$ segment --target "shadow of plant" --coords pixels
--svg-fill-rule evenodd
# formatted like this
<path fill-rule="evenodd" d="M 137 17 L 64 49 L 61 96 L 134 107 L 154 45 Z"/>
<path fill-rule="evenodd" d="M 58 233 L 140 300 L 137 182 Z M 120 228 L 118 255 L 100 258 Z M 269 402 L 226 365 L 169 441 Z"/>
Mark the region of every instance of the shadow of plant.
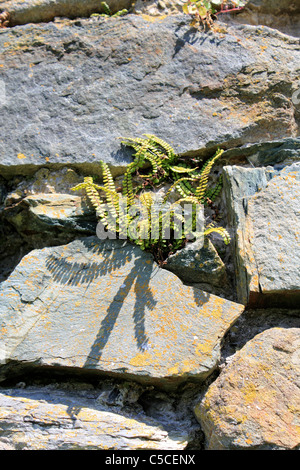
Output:
<path fill-rule="evenodd" d="M 155 265 L 151 266 L 152 262 L 149 255 L 146 260 L 144 253 L 130 245 L 131 244 L 107 241 L 108 245 L 100 242 L 91 244 L 88 240 L 81 240 L 88 250 L 97 255 L 105 253 L 105 258 L 100 263 L 87 260 L 87 262 L 73 262 L 50 255 L 46 261 L 46 266 L 54 281 L 64 285 L 70 285 L 75 286 L 81 284 L 87 284 L 87 288 L 96 278 L 111 273 L 115 273 L 116 284 L 119 278 L 119 287 L 110 304 L 105 317 L 101 323 L 101 326 L 84 366 L 91 366 L 96 364 L 100 360 L 102 352 L 109 338 L 123 304 L 133 286 L 135 297 L 135 301 L 132 314 L 134 322 L 135 337 L 138 348 L 142 351 L 146 349 L 149 339 L 146 334 L 145 329 L 145 309 L 153 309 L 157 302 L 154 298 L 150 288 L 149 283 L 153 273 L 158 269 Z M 134 255 L 134 262 L 128 273 L 128 265 L 123 275 L 121 268 L 126 266 L 132 259 Z M 121 269 L 121 274 L 117 273 Z"/>
<path fill-rule="evenodd" d="M 145 326 L 145 316 L 148 311 L 154 309 L 158 303 L 152 292 L 150 282 L 160 268 L 154 262 L 151 255 L 146 253 L 130 243 L 118 240 L 110 240 L 102 241 L 94 237 L 79 240 L 83 249 L 73 256 L 66 254 L 66 258 L 52 255 L 46 259 L 46 266 L 54 281 L 65 286 L 73 286 L 86 285 L 85 293 L 91 283 L 98 278 L 107 274 L 113 274 L 114 289 L 112 297 L 109 301 L 109 305 L 101 322 L 100 327 L 82 369 L 95 369 L 102 356 L 105 347 L 113 330 L 122 307 L 127 298 L 128 306 L 132 311 L 132 316 L 134 324 L 134 335 L 137 347 L 141 353 L 149 349 L 149 338 Z M 194 288 L 193 293 L 194 301 L 197 306 L 201 306 L 208 301 L 210 294 Z M 99 292 L 99 297 L 106 295 L 104 281 L 103 290 Z M 128 299 L 129 295 L 134 297 L 132 304 Z M 69 411 L 72 416 L 77 415 L 73 409 Z M 100 255 L 100 261 L 92 261 Z M 170 309 L 170 318 L 173 313 Z"/>

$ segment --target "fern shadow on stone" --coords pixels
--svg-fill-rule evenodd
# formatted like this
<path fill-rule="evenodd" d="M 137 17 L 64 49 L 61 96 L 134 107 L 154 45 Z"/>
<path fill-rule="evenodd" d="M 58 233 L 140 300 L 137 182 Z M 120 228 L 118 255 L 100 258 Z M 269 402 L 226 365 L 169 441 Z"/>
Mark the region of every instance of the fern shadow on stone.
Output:
<path fill-rule="evenodd" d="M 115 241 L 90 245 L 88 241 L 82 240 L 83 244 L 94 253 L 99 254 L 105 252 L 105 257 L 102 262 L 98 263 L 89 261 L 85 262 L 71 262 L 65 259 L 60 259 L 53 256 L 49 256 L 46 262 L 46 266 L 55 281 L 65 285 L 73 285 L 86 284 L 87 288 L 95 279 L 112 274 L 116 271 L 122 272 L 122 267 L 124 267 L 124 277 L 119 274 L 116 277 L 116 291 L 107 310 L 107 314 L 101 322 L 101 326 L 85 363 L 84 367 L 90 368 L 99 362 L 104 348 L 113 329 L 123 304 L 131 289 L 134 285 L 135 301 L 132 310 L 132 315 L 134 322 L 135 338 L 138 349 L 142 351 L 146 349 L 149 339 L 145 330 L 144 317 L 146 308 L 151 310 L 155 306 L 156 302 L 149 287 L 149 283 L 152 272 L 149 268 L 149 264 L 144 264 L 144 257 L 142 251 L 140 256 L 135 256 L 140 250 L 133 250 L 132 245 L 122 242 Z M 129 272 L 125 265 L 134 258 L 134 261 Z M 122 253 L 121 257 L 115 254 L 121 249 Z"/>

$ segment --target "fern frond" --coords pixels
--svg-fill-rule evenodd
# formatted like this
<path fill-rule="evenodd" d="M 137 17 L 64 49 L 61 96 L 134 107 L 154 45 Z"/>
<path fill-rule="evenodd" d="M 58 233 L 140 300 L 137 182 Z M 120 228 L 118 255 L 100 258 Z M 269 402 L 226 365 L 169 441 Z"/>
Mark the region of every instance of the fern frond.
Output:
<path fill-rule="evenodd" d="M 160 146 L 166 153 L 168 158 L 170 162 L 172 162 L 177 159 L 177 156 L 174 150 L 171 146 L 171 145 L 166 142 L 160 138 L 157 137 L 157 136 L 149 134 L 144 134 L 150 141 L 150 142 Z"/>
<path fill-rule="evenodd" d="M 103 7 L 104 12 L 107 16 L 111 16 L 112 13 L 111 12 L 110 8 L 106 2 L 102 1 L 101 4 L 102 9 Z"/>
<path fill-rule="evenodd" d="M 161 164 L 161 160 L 156 158 L 156 157 L 152 155 L 148 155 L 147 154 L 146 159 L 151 163 L 153 170 L 152 176 L 153 176 L 158 173 L 160 164 Z"/>
<path fill-rule="evenodd" d="M 87 185 L 87 183 L 83 183 L 85 182 L 81 183 L 80 183 L 74 187 L 71 188 L 72 191 L 83 190 L 85 190 Z"/>
<path fill-rule="evenodd" d="M 201 204 L 198 199 L 194 196 L 187 196 L 180 199 L 171 205 L 171 207 L 174 206 L 175 208 L 175 205 L 180 204 L 185 202 L 197 205 L 197 206 L 201 206 Z"/>
<path fill-rule="evenodd" d="M 202 168 L 200 174 L 200 181 L 199 185 L 196 189 L 195 194 L 197 198 L 198 198 L 200 202 L 203 202 L 205 198 L 205 194 L 207 187 L 209 175 L 210 172 L 217 159 L 221 156 L 224 151 L 225 150 L 219 149 L 213 157 L 208 160 Z"/>
<path fill-rule="evenodd" d="M 116 190 L 112 175 L 108 166 L 105 162 L 101 161 L 100 162 L 102 168 L 103 180 L 104 188 L 101 189 L 106 192 L 107 196 L 107 203 L 114 217 L 117 218 L 119 211 L 119 196 Z"/>
<path fill-rule="evenodd" d="M 231 240 L 230 236 L 228 232 L 225 228 L 221 227 L 219 227 L 209 226 L 204 232 L 204 236 L 206 236 L 213 232 L 218 233 L 222 237 L 225 244 L 227 245 L 229 244 Z"/>
<path fill-rule="evenodd" d="M 136 161 L 137 157 L 143 156 L 143 160 L 147 160 L 151 163 L 153 170 L 151 174 L 148 173 L 147 177 L 156 179 L 159 172 L 160 172 L 167 176 L 169 170 L 170 162 L 178 158 L 171 146 L 161 139 L 153 135 L 149 134 L 144 134 L 146 138 L 124 138 L 126 139 L 121 141 L 124 145 L 131 146 L 136 152 L 134 156 Z M 159 181 L 163 176 L 157 179 Z"/>
<path fill-rule="evenodd" d="M 100 160 L 101 169 L 102 167 L 103 180 L 104 186 L 112 191 L 116 191 L 115 186 L 112 175 L 108 166 L 105 162 L 101 161 Z"/>
<path fill-rule="evenodd" d="M 127 9 L 123 9 L 116 12 L 116 13 L 111 16 L 116 17 L 122 16 L 128 13 L 128 10 Z"/>
<path fill-rule="evenodd" d="M 73 188 L 71 189 L 73 190 L 84 189 L 87 195 L 87 196 L 99 217 L 104 217 L 103 202 L 100 197 L 98 191 L 98 185 L 94 184 L 93 179 L 92 177 L 84 177 L 84 182 L 79 184 Z"/>
<path fill-rule="evenodd" d="M 194 179 L 192 178 L 188 178 L 182 177 L 184 178 L 177 179 L 170 187 L 164 197 L 164 203 L 167 200 L 171 192 L 175 189 L 179 190 L 180 194 L 184 197 L 188 196 L 192 196 L 191 195 L 190 191 L 188 194 L 181 186 L 180 183 L 186 181 L 191 181 Z"/>
<path fill-rule="evenodd" d="M 124 175 L 123 184 L 123 197 L 127 197 L 129 206 L 133 205 L 134 199 L 134 195 L 132 178 L 132 174 L 136 172 L 139 168 L 143 166 L 145 158 L 145 152 L 146 150 L 145 145 L 142 139 L 128 139 L 128 142 L 133 140 L 136 151 L 134 155 L 134 161 L 128 165 L 127 169 Z M 135 143 L 136 140 L 141 140 L 141 142 Z M 132 143 L 127 143 L 127 145 L 132 145 Z M 125 143 L 125 141 L 122 142 Z"/>
<path fill-rule="evenodd" d="M 123 196 L 127 198 L 128 206 L 129 207 L 133 205 L 134 201 L 134 193 L 133 188 L 132 175 L 130 171 L 127 171 L 124 176 L 123 183 Z"/>
<path fill-rule="evenodd" d="M 140 220 L 137 225 L 138 228 L 139 242 L 140 245 L 145 247 L 147 243 L 150 239 L 150 226 L 151 226 L 148 218 L 143 218 L 145 219 Z"/>
<path fill-rule="evenodd" d="M 170 166 L 171 171 L 172 171 L 176 173 L 190 173 L 194 172 L 197 168 L 189 168 L 182 166 L 181 167 L 177 166 Z"/>

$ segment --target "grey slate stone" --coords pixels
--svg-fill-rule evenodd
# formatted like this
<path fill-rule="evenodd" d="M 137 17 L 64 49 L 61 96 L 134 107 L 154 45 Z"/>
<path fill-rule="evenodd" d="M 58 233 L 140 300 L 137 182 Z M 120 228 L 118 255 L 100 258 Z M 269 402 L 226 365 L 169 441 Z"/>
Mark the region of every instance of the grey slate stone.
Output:
<path fill-rule="evenodd" d="M 226 285 L 226 268 L 210 240 L 205 239 L 204 244 L 199 246 L 198 242 L 189 243 L 188 245 L 174 254 L 169 256 L 164 267 L 166 269 L 176 274 L 182 281 L 189 283 L 206 283 L 215 286 L 222 286 Z"/>
<path fill-rule="evenodd" d="M 219 362 L 221 339 L 244 309 L 243 305 L 226 300 L 195 288 L 185 286 L 175 275 L 160 268 L 154 263 L 150 254 L 141 251 L 138 247 L 119 241 L 101 241 L 93 236 L 62 246 L 33 251 L 25 256 L 9 278 L 0 285 L 0 306 L 1 318 L 0 339 L 1 379 L 27 365 L 91 372 L 111 374 L 117 377 L 134 380 L 167 389 L 173 389 L 183 382 L 196 380 L 201 381 L 213 372 Z"/>
<path fill-rule="evenodd" d="M 16 0 L 0 1 L 0 9 L 4 11 L 8 11 L 10 15 L 10 25 L 17 25 L 29 23 L 36 23 L 52 21 L 56 17 L 78 18 L 83 17 L 87 17 L 94 13 L 103 13 L 103 8 L 100 0 Z M 113 13 L 124 8 L 129 8 L 131 4 L 131 0 L 107 0 L 106 2 Z"/>
<path fill-rule="evenodd" d="M 300 264 L 299 253 L 299 234 L 300 224 L 299 209 L 300 193 L 299 162 L 277 171 L 273 169 L 258 168 L 224 167 L 225 193 L 227 194 L 229 221 L 234 236 L 233 247 L 235 260 L 236 278 L 238 298 L 241 303 L 265 306 L 283 306 L 295 308 L 299 305 L 300 289 L 299 268 Z"/>
<path fill-rule="evenodd" d="M 0 30 L 0 79 L 5 91 L 1 109 L 0 172 L 4 175 L 33 173 L 40 166 L 78 166 L 88 174 L 99 172 L 98 160 L 103 159 L 111 165 L 115 174 L 120 174 L 131 160 L 131 152 L 120 145 L 120 137 L 137 137 L 145 133 L 156 134 L 171 144 L 176 152 L 194 154 L 204 147 L 213 153 L 219 145 L 228 148 L 254 142 L 276 140 L 296 135 L 298 127 L 291 98 L 291 85 L 297 78 L 300 55 L 298 42 L 267 28 L 240 26 L 229 27 L 226 34 L 197 31 L 190 26 L 190 18 L 182 15 L 170 16 L 158 21 L 149 21 L 137 15 L 128 15 L 123 18 L 68 20 L 62 23 L 31 24 Z"/>
<path fill-rule="evenodd" d="M 227 150 L 224 152 L 223 156 L 228 162 L 231 159 L 243 159 L 249 162 L 254 167 L 258 167 L 262 166 L 265 167 L 269 165 L 274 166 L 275 169 L 280 169 L 288 165 L 295 163 L 300 160 L 300 137 L 288 138 L 280 140 L 269 141 L 251 144 L 247 144 L 243 146 Z"/>
<path fill-rule="evenodd" d="M 118 409 L 102 405 L 97 399 L 94 392 L 90 390 L 76 390 L 60 388 L 50 387 L 34 387 L 7 389 L 0 389 L 0 450 L 7 450 L 140 450 L 153 450 L 164 449 L 181 451 L 186 447 L 189 434 L 188 427 L 174 422 L 164 426 L 160 422 L 141 413 L 133 412 L 123 412 Z"/>
<path fill-rule="evenodd" d="M 287 329 L 275 327 L 266 330 L 252 338 L 244 347 L 231 357 L 230 361 L 213 384 L 211 384 L 202 401 L 197 404 L 195 412 L 198 419 L 206 436 L 206 450 L 296 450 L 300 448 L 299 422 L 300 349 L 300 329 L 296 327 Z"/>

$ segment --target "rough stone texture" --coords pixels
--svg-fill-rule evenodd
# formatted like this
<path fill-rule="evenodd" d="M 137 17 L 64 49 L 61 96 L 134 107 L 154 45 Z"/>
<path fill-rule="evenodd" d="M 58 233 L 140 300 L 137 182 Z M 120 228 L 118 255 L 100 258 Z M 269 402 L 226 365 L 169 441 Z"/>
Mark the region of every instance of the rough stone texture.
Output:
<path fill-rule="evenodd" d="M 300 37 L 300 6 L 298 0 L 250 0 L 246 5 L 244 10 L 235 15 L 220 15 L 224 21 L 231 23 L 245 23 L 255 25 L 265 25 L 269 27 L 278 29 L 284 33 L 297 37 Z"/>
<path fill-rule="evenodd" d="M 276 169 L 281 169 L 285 166 L 298 162 L 300 159 L 300 137 L 296 138 L 289 138 L 276 141 L 263 142 L 252 144 L 247 144 L 243 146 L 227 150 L 224 152 L 222 157 L 228 162 L 240 161 L 240 163 L 249 163 L 253 167 L 265 167 L 271 165 Z"/>
<path fill-rule="evenodd" d="M 93 210 L 87 206 L 80 196 L 64 194 L 40 194 L 28 196 L 15 205 L 6 208 L 4 219 L 13 225 L 22 238 L 22 239 L 35 246 L 45 246 L 46 243 L 52 244 L 71 240 L 75 236 L 91 235 L 95 234 L 97 221 Z"/>
<path fill-rule="evenodd" d="M 299 165 L 295 164 L 280 171 L 261 168 L 253 169 L 237 167 L 225 167 L 224 172 L 230 222 L 235 239 L 234 245 L 238 300 L 244 304 L 265 305 L 269 303 L 296 307 L 299 303 L 300 288 L 299 269 L 300 264 L 299 251 L 299 230 L 300 226 L 299 211 L 300 190 L 299 173 Z"/>
<path fill-rule="evenodd" d="M 0 389 L 0 450 L 128 450 L 151 449 L 182 450 L 187 446 L 188 430 L 174 424 L 171 429 L 164 428 L 159 422 L 141 413 L 122 413 L 117 409 L 110 409 L 103 405 L 93 391 L 73 391 L 49 387 L 35 387 L 7 389 Z"/>
<path fill-rule="evenodd" d="M 247 342 L 248 342 L 256 336 L 266 330 L 273 328 L 289 329 L 292 328 L 299 328 L 300 308 L 296 309 L 277 308 L 257 309 L 246 309 L 242 316 L 241 315 L 224 339 L 221 354 L 221 362 L 220 367 L 223 368 L 229 363 L 230 365 L 231 358 L 235 352 L 243 348 Z"/>
<path fill-rule="evenodd" d="M 202 401 L 195 409 L 196 416 L 200 422 L 206 436 L 207 449 L 225 450 L 251 449 L 260 450 L 271 450 L 300 449 L 300 396 L 299 392 L 300 380 L 300 328 L 273 328 L 258 335 L 250 341 L 238 352 L 234 355 L 229 365 L 225 368 L 217 379 L 209 388 Z"/>
<path fill-rule="evenodd" d="M 114 374 L 167 388 L 175 388 L 184 381 L 196 379 L 202 381 L 216 368 L 220 355 L 220 343 L 225 333 L 244 310 L 243 306 L 191 287 L 185 287 L 175 275 L 159 268 L 152 260 L 151 256 L 128 244 L 119 241 L 103 242 L 93 236 L 64 246 L 33 251 L 24 258 L 8 279 L 0 286 L 1 318 L 1 334 L 0 351 L 3 366 L 0 370 L 2 379 L 14 371 L 14 361 L 20 364 L 59 367 L 78 368 Z"/>
<path fill-rule="evenodd" d="M 82 182 L 83 178 L 70 168 L 65 167 L 61 170 L 55 171 L 51 171 L 46 168 L 43 168 L 39 170 L 30 178 L 18 180 L 17 182 L 11 181 L 14 186 L 13 192 L 17 194 L 19 200 L 29 195 L 48 194 L 57 194 L 55 193 L 69 194 L 73 196 L 81 193 L 79 192 L 74 193 L 72 189 L 74 186 Z M 6 206 L 7 204 L 6 200 L 11 198 L 10 193 L 8 193 L 5 203 Z"/>
<path fill-rule="evenodd" d="M 95 234 L 96 228 L 96 216 L 83 191 L 74 192 L 72 188 L 84 179 L 71 169 L 65 168 L 58 171 L 50 171 L 46 168 L 42 168 L 29 179 L 13 179 L 10 183 L 11 191 L 6 190 L 3 205 L 0 209 L 0 217 L 3 224 L 9 222 L 17 231 L 20 236 L 34 247 L 42 247 L 47 243 L 55 242 L 55 237 L 63 243 L 73 234 Z"/>
<path fill-rule="evenodd" d="M 166 264 L 164 268 L 172 272 L 185 282 L 190 283 L 207 283 L 213 286 L 221 286 L 226 284 L 226 268 L 210 240 L 206 239 L 203 244 L 199 245 L 197 241 L 189 244 L 181 250 L 168 257 Z"/>
<path fill-rule="evenodd" d="M 247 143 L 297 136 L 299 125 L 291 97 L 295 90 L 300 64 L 299 41 L 267 28 L 243 26 L 228 27 L 227 33 L 197 31 L 190 27 L 190 18 L 183 15 L 169 16 L 159 21 L 148 21 L 137 15 L 128 15 L 124 18 L 69 20 L 61 23 L 29 24 L 0 31 L 0 78 L 2 86 L 1 109 L 0 171 L 5 177 L 14 173 L 24 174 L 35 171 L 40 166 L 68 164 L 72 167 L 80 166 L 88 174 L 99 172 L 98 161 L 103 158 L 114 167 L 115 174 L 122 173 L 125 164 L 131 161 L 130 154 L 120 144 L 120 136 L 141 136 L 144 132 L 156 134 L 171 144 L 179 152 L 192 154 L 206 146 L 212 153 L 219 144 L 229 148 Z"/>
<path fill-rule="evenodd" d="M 263 13 L 267 13 L 277 15 L 282 13 L 286 13 L 291 14 L 300 13 L 300 6 L 298 0 L 251 0 L 247 2 L 246 9 L 253 9 L 259 11 Z"/>
<path fill-rule="evenodd" d="M 145 1 L 141 0 L 137 0 L 132 7 L 132 11 L 137 14 L 143 15 L 160 16 L 176 14 L 182 13 L 182 5 L 186 2 L 183 0 L 147 0 Z"/>
<path fill-rule="evenodd" d="M 10 25 L 17 25 L 29 23 L 45 22 L 53 20 L 56 17 L 65 17 L 72 18 L 85 17 L 89 16 L 93 13 L 102 13 L 103 9 L 99 0 L 24 0 L 9 0 L 7 1 L 0 1 L 0 9 L 3 11 L 8 11 L 10 14 Z M 129 8 L 131 4 L 131 0 L 107 0 L 106 2 L 113 13 L 124 8 Z"/>

